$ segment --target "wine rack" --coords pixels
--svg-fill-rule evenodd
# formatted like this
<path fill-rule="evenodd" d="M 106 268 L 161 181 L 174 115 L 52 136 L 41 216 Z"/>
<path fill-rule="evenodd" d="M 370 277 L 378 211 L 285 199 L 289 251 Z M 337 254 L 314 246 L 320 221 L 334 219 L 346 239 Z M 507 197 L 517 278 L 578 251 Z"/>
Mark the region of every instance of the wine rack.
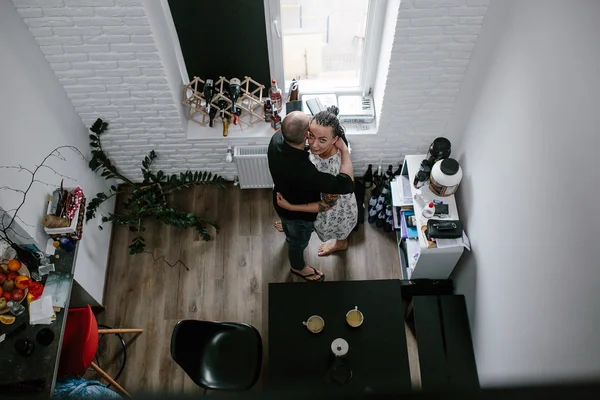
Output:
<path fill-rule="evenodd" d="M 240 84 L 240 95 L 235 105 L 241 112 L 237 119 L 241 125 L 252 126 L 258 122 L 264 122 L 264 116 L 262 96 L 265 86 L 258 83 L 251 78 L 246 76 Z M 186 118 L 203 126 L 209 126 L 209 113 L 207 112 L 206 101 L 203 91 L 205 81 L 195 76 L 189 84 L 184 85 L 182 104 L 187 107 L 187 113 Z M 220 77 L 214 84 L 215 90 L 214 95 L 210 103 L 210 107 L 215 107 L 218 111 L 214 119 L 215 123 L 222 123 L 221 110 L 218 104 L 221 100 L 225 100 L 227 105 L 223 111 L 232 124 L 235 116 L 232 112 L 233 103 L 230 98 L 224 95 L 224 85 L 226 90 L 230 81 L 224 77 Z"/>

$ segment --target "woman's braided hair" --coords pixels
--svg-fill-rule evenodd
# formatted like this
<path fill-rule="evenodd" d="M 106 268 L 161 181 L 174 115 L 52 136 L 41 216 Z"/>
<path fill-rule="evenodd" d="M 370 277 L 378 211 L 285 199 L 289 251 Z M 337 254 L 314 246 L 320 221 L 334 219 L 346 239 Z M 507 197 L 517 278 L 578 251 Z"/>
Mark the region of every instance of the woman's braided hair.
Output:
<path fill-rule="evenodd" d="M 340 123 L 338 116 L 339 112 L 339 108 L 335 106 L 329 106 L 326 111 L 320 111 L 314 116 L 312 120 L 316 122 L 318 125 L 326 127 L 332 127 L 334 137 L 340 137 L 348 146 L 348 142 L 345 135 L 345 131 L 344 127 Z"/>

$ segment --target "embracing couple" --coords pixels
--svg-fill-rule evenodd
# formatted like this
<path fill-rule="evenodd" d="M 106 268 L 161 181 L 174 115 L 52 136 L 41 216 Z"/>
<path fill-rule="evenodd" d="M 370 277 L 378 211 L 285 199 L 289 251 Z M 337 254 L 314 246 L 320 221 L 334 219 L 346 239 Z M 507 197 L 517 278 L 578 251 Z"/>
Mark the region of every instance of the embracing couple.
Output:
<path fill-rule="evenodd" d="M 281 130 L 274 134 L 269 144 L 268 153 L 269 168 L 274 182 L 273 203 L 280 220 L 275 223 L 276 228 L 285 233 L 287 242 L 292 273 L 308 281 L 323 281 L 325 277 L 322 271 L 305 264 L 304 251 L 308 244 L 314 229 L 323 243 L 319 249 L 318 256 L 324 256 L 339 250 L 346 250 L 348 246 L 347 238 L 357 223 L 358 209 L 354 193 L 353 170 L 344 130 L 337 117 L 337 107 L 332 107 L 325 111 L 319 112 L 310 120 L 306 114 L 296 111 L 289 114 L 282 121 Z"/>

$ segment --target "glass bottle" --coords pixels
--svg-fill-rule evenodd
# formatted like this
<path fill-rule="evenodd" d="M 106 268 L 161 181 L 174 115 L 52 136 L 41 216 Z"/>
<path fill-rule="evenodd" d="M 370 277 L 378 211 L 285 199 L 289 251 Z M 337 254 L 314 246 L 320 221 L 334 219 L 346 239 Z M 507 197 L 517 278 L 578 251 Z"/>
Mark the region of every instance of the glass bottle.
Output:
<path fill-rule="evenodd" d="M 369 164 L 366 173 L 365 173 L 363 178 L 364 186 L 365 188 L 369 188 L 371 187 L 373 183 L 373 179 L 372 164 Z"/>
<path fill-rule="evenodd" d="M 271 127 L 276 130 L 279 130 L 281 127 L 281 116 L 279 115 L 277 110 L 273 110 L 273 114 L 271 117 Z"/>
<path fill-rule="evenodd" d="M 273 105 L 273 109 L 278 111 L 279 112 L 281 111 L 282 107 L 282 93 L 281 89 L 278 88 L 276 79 L 273 78 L 271 82 L 271 87 L 269 91 L 269 96 L 271 100 Z"/>

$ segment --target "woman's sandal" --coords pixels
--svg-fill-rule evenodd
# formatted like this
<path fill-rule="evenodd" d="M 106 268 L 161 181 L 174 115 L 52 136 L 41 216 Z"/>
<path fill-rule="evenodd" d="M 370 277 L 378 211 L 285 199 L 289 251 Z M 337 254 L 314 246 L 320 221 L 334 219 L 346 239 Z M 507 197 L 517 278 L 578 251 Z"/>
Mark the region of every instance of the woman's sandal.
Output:
<path fill-rule="evenodd" d="M 300 274 L 302 273 L 297 272 L 293 269 L 289 269 L 291 273 L 300 277 L 306 281 L 311 282 L 320 282 L 324 280 L 325 278 L 325 274 L 321 275 L 319 275 L 314 267 L 308 267 L 313 269 L 314 273 L 313 274 L 305 275 Z M 307 279 L 314 276 L 320 276 L 320 278 L 318 279 L 312 280 L 314 279 Z"/>

